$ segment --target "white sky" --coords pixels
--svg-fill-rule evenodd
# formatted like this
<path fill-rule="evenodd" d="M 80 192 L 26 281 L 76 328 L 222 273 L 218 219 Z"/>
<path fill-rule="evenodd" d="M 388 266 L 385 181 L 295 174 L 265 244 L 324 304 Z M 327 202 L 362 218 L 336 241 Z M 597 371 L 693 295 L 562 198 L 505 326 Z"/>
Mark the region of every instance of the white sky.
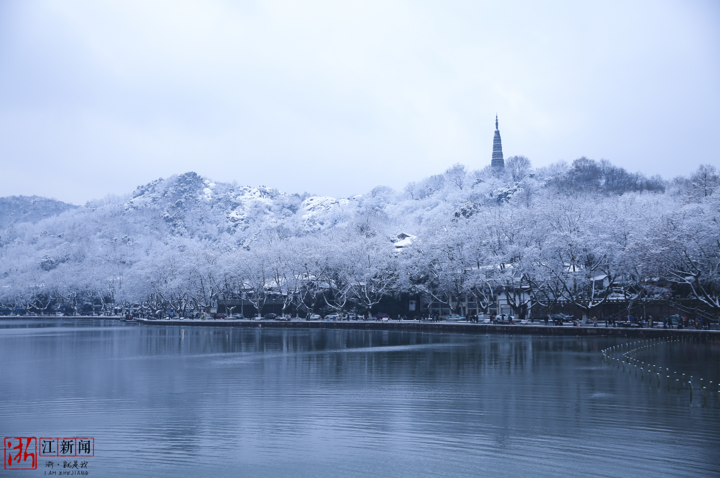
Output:
<path fill-rule="evenodd" d="M 537 166 L 580 157 L 605 158 L 630 170 L 670 177 L 689 173 L 702 163 L 720 164 L 720 3 L 716 0 L 489 1 L 417 0 L 190 1 L 0 0 L 0 196 L 37 194 L 79 204 L 111 193 L 120 195 L 158 177 L 191 171 L 222 181 L 341 197 L 364 193 L 381 184 L 400 189 L 408 182 L 441 172 L 456 162 L 475 170 L 490 164 L 495 114 L 499 117 L 505 155 L 524 154 Z"/>

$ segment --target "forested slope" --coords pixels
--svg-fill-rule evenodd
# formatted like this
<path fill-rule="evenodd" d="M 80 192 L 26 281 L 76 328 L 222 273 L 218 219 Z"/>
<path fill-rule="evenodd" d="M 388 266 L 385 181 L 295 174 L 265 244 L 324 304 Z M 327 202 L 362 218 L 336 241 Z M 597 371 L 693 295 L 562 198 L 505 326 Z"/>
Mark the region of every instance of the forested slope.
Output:
<path fill-rule="evenodd" d="M 531 291 L 534 301 L 550 304 L 564 299 L 589 312 L 612 294 L 622 294 L 634 301 L 692 295 L 702 312 L 717 315 L 720 266 L 718 174 L 711 166 L 703 166 L 689 177 L 669 181 L 630 173 L 607 162 L 582 159 L 533 171 L 525 157 L 509 158 L 505 172 L 469 171 L 459 165 L 398 191 L 380 186 L 363 195 L 338 199 L 216 182 L 191 172 L 138 187 L 131 195 L 92 201 L 82 207 L 69 209 L 37 222 L 14 222 L 0 231 L 0 301 L 3 305 L 44 309 L 59 304 L 138 304 L 182 310 L 207 308 L 219 298 L 247 297 L 261 305 L 271 294 L 299 307 L 369 308 L 384 295 L 410 291 L 440 300 L 470 294 L 481 304 L 487 304 L 498 292 Z M 400 232 L 413 236 L 398 244 Z M 18 217 L 18 211 L 9 211 L 6 217 Z"/>
<path fill-rule="evenodd" d="M 14 224 L 26 222 L 35 223 L 47 218 L 57 215 L 68 210 L 76 208 L 76 206 L 55 200 L 36 196 L 11 196 L 0 198 L 0 230 L 4 229 Z"/>

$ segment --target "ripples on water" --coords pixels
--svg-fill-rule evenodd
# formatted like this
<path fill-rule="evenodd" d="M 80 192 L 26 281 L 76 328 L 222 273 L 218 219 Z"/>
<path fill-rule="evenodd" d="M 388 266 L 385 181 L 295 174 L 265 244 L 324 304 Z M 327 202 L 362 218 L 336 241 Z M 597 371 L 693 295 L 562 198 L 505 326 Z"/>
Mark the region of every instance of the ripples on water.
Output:
<path fill-rule="evenodd" d="M 350 476 L 710 476 L 718 473 L 720 434 L 720 405 L 715 391 L 706 404 L 650 385 L 602 364 L 600 350 L 622 339 L 441 334 L 385 331 L 161 326 L 127 326 L 120 322 L 80 320 L 32 321 L 0 320 L 0 359 L 4 370 L 0 384 L 0 429 L 5 435 L 94 436 L 96 451 L 88 466 L 94 476 L 272 476 L 327 477 Z M 705 375 L 706 380 L 720 381 L 718 347 L 686 345 L 657 352 L 655 360 Z"/>

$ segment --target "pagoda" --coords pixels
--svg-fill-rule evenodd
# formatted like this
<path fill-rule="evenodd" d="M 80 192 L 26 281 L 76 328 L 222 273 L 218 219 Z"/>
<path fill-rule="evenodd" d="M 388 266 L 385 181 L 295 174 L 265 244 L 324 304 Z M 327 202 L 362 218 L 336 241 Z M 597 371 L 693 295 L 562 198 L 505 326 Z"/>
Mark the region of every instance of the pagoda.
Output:
<path fill-rule="evenodd" d="M 492 168 L 504 169 L 504 163 L 500 133 L 498 127 L 498 119 L 496 114 L 496 129 L 494 134 L 493 147 L 492 160 L 491 164 Z"/>

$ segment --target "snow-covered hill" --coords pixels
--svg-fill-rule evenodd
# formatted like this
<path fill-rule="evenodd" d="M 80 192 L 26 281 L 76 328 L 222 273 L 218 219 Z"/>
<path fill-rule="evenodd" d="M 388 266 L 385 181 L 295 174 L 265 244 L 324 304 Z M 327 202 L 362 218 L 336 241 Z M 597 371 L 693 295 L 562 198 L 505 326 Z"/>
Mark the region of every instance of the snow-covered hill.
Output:
<path fill-rule="evenodd" d="M 201 237 L 206 240 L 216 240 L 222 236 L 233 236 L 238 243 L 246 244 L 263 231 L 281 229 L 294 235 L 300 235 L 325 229 L 339 223 L 332 216 L 350 204 L 351 200 L 285 193 L 264 186 L 254 187 L 218 182 L 191 172 L 165 179 L 160 179 L 139 187 L 124 204 L 124 217 L 129 218 L 139 215 L 151 213 L 160 215 L 170 234 L 187 237 Z"/>
<path fill-rule="evenodd" d="M 468 171 L 459 164 L 440 174 L 409 185 L 401 192 L 380 185 L 364 195 L 342 198 L 284 193 L 275 189 L 218 182 L 192 172 L 153 181 L 122 197 L 108 197 L 76 207 L 40 198 L 0 198 L 4 228 L 0 229 L 0 304 L 31 305 L 41 300 L 146 301 L 157 305 L 192 301 L 197 308 L 222 296 L 262 296 L 266 290 L 289 287 L 298 279 L 321 281 L 335 300 L 367 301 L 393 291 L 421 291 L 436 295 L 478 293 L 478 287 L 501 287 L 501 275 L 490 278 L 495 263 L 505 266 L 504 287 L 512 287 L 521 272 L 543 288 L 551 269 L 561 276 L 569 270 L 581 271 L 597 257 L 603 261 L 595 275 L 656 274 L 664 261 L 648 255 L 686 246 L 692 240 L 712 242 L 716 203 L 717 172 L 710 166 L 687 179 L 677 178 L 672 182 L 631 174 L 609 164 L 580 158 L 571 165 L 560 164 L 537 170 L 507 168 L 504 172 Z M 677 236 L 666 237 L 667 224 L 677 218 Z M 568 270 L 567 263 L 586 262 Z"/>
<path fill-rule="evenodd" d="M 76 208 L 76 206 L 52 199 L 35 196 L 13 196 L 0 198 L 0 230 L 8 227 L 14 224 L 26 222 L 32 223 L 36 223 L 42 220 Z"/>

